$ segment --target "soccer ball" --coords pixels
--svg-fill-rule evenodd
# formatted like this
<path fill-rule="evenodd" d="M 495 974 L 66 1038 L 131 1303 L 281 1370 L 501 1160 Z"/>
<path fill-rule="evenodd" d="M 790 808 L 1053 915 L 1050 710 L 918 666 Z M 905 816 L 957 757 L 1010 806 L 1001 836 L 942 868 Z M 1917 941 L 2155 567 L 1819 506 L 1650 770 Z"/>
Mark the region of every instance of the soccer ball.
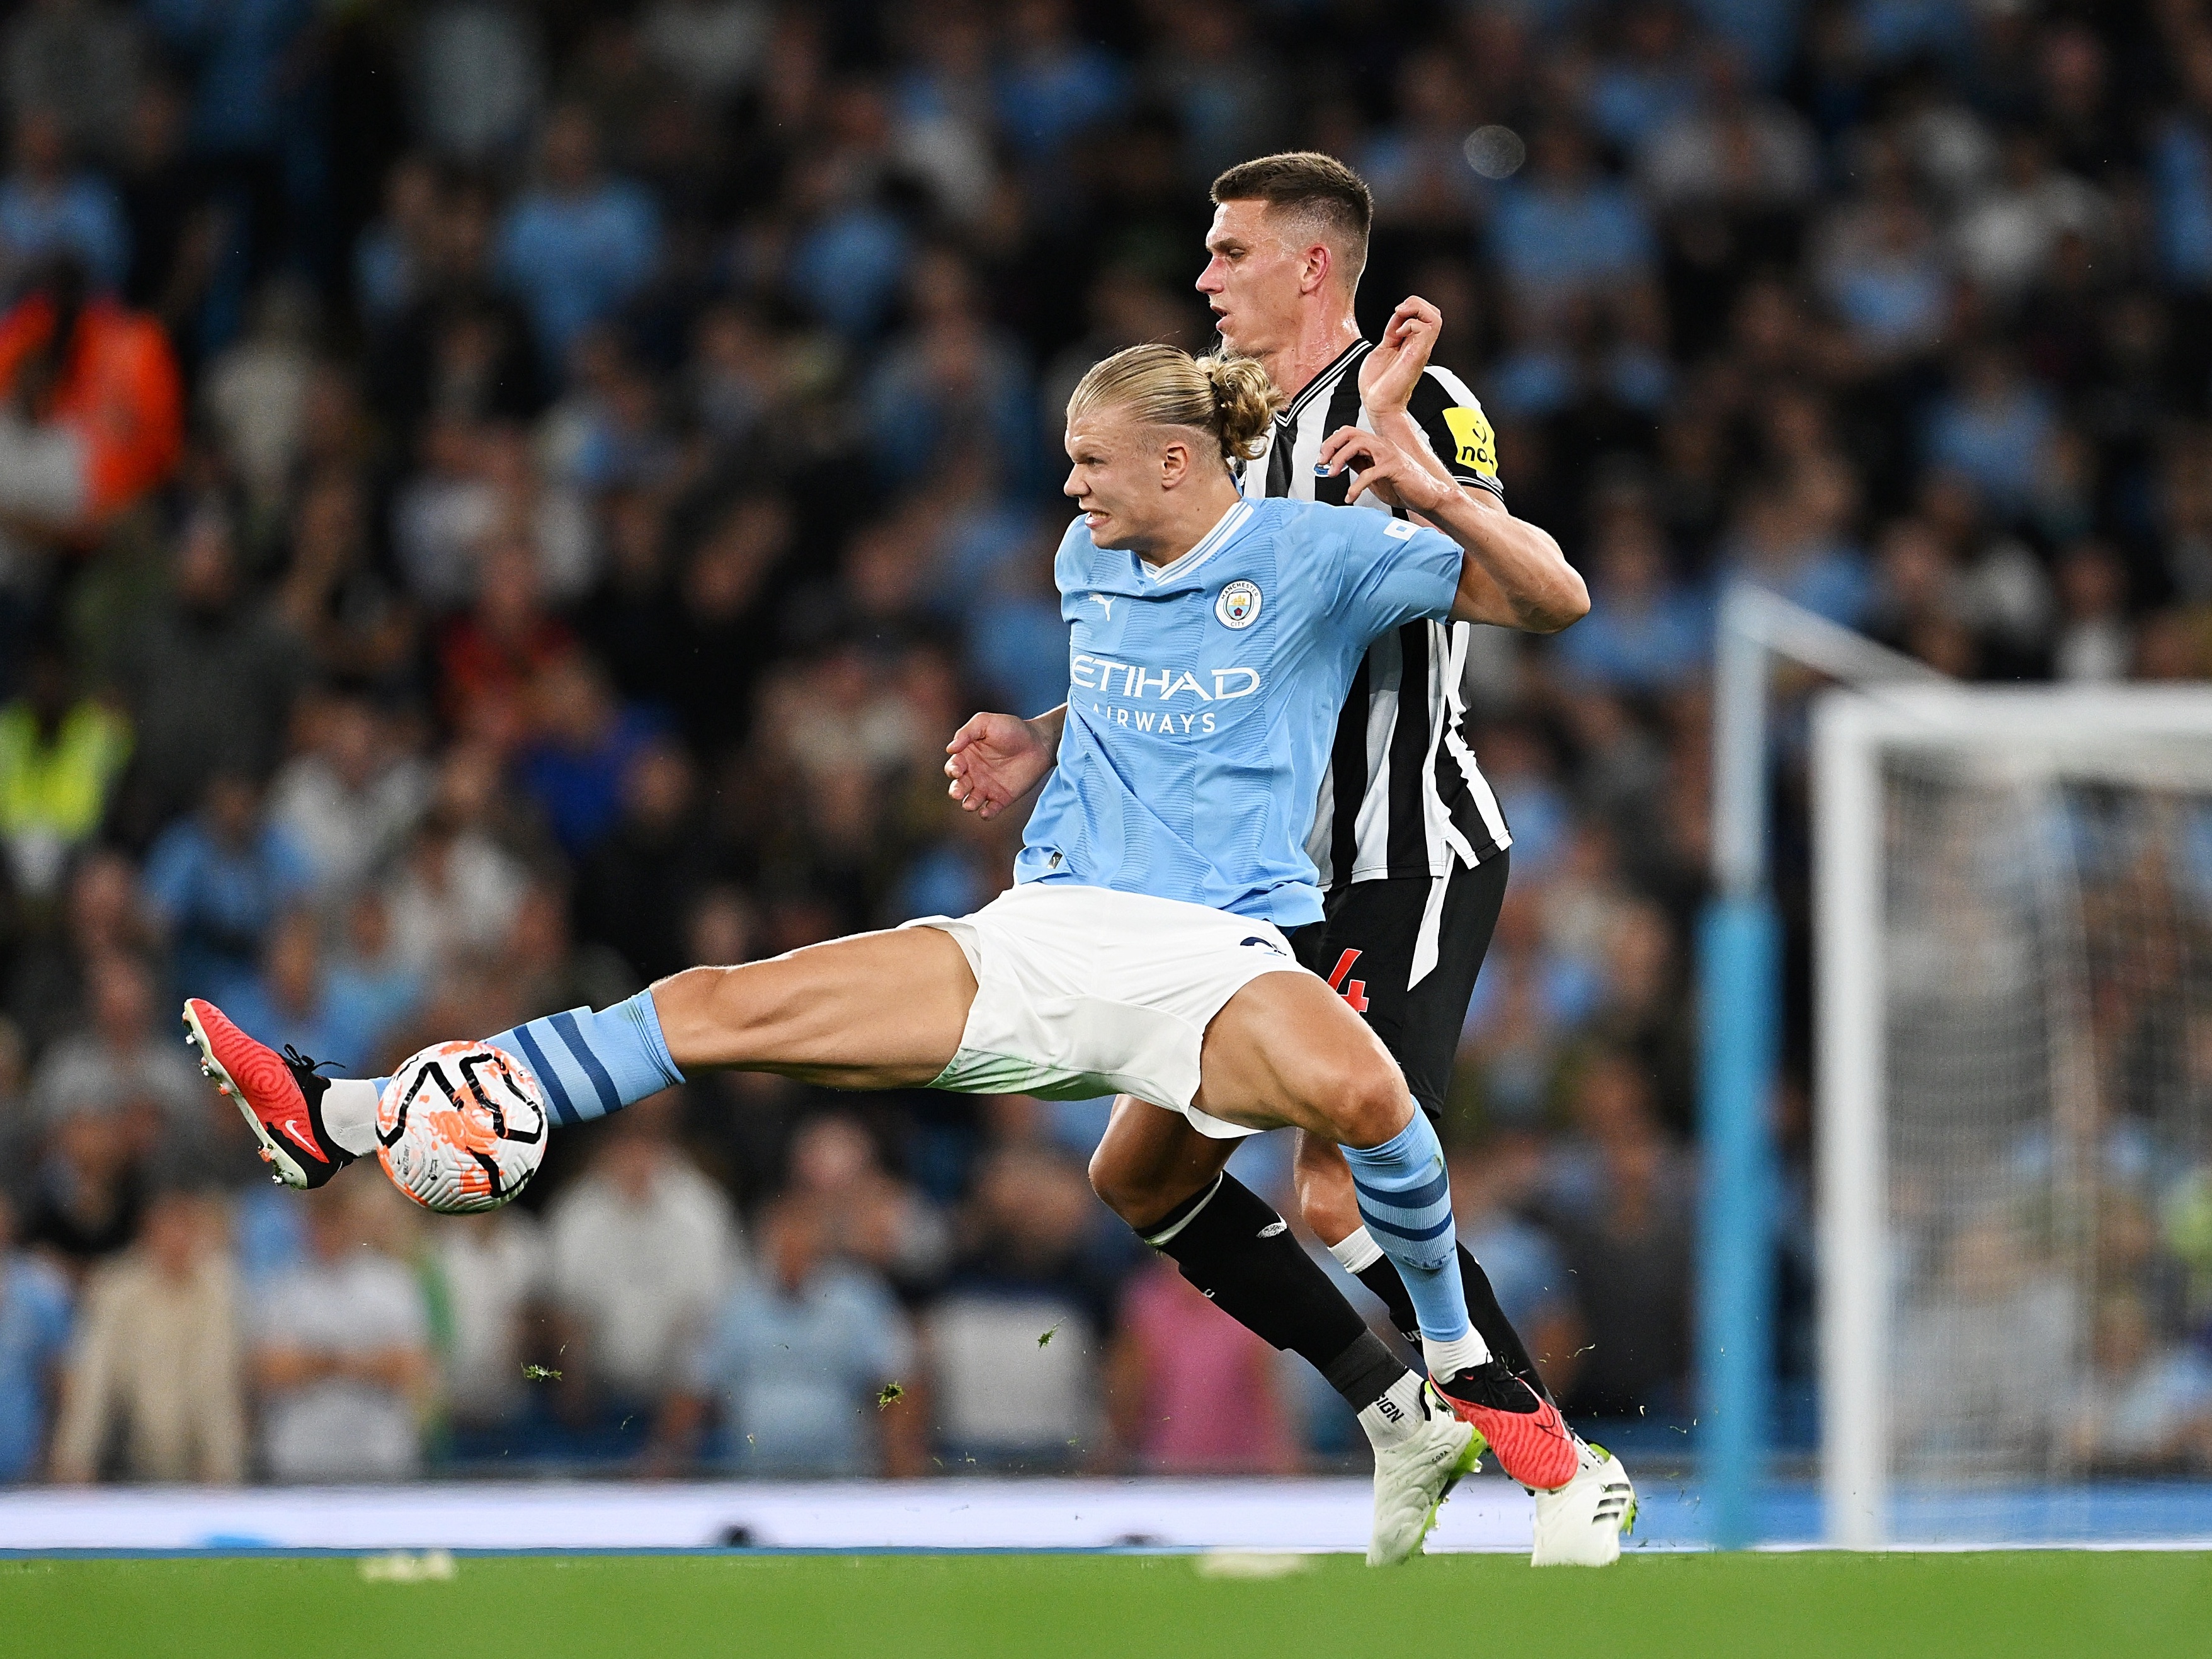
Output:
<path fill-rule="evenodd" d="M 380 1163 L 393 1182 L 416 1201 L 435 1212 L 462 1213 L 486 1211 L 507 1203 L 525 1188 L 542 1163 L 549 1121 L 544 1095 L 535 1077 L 514 1059 L 483 1042 L 457 1041 L 431 1045 L 410 1057 L 393 1074 L 378 1100 L 377 1127 Z"/>

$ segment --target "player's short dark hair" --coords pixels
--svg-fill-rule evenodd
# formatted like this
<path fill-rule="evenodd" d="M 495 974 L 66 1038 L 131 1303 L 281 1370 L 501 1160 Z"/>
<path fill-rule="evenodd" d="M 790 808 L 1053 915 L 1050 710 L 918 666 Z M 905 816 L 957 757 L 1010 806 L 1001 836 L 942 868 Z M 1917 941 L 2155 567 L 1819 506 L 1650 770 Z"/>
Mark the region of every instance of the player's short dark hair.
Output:
<path fill-rule="evenodd" d="M 1364 264 L 1373 216 L 1372 193 L 1365 182 L 1352 168 L 1334 157 L 1320 152 L 1285 152 L 1257 158 L 1231 167 L 1215 179 L 1209 194 L 1215 204 L 1262 199 L 1271 206 L 1293 210 L 1311 220 L 1341 243 L 1348 283 L 1355 285 Z"/>

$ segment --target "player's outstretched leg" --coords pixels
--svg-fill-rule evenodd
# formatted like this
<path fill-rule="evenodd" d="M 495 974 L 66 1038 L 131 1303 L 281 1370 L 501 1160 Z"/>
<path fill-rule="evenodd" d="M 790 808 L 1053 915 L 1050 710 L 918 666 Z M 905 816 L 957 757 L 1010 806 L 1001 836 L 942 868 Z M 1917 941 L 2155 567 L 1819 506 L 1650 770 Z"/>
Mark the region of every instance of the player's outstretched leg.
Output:
<path fill-rule="evenodd" d="M 1179 1114 L 1123 1097 L 1091 1164 L 1093 1188 L 1146 1242 L 1175 1260 L 1183 1276 L 1227 1313 L 1276 1347 L 1301 1353 L 1352 1407 L 1375 1451 L 1375 1510 L 1369 1564 L 1393 1565 L 1417 1553 L 1454 1485 L 1477 1467 L 1484 1443 L 1362 1321 L 1271 1206 L 1222 1168 L 1239 1141 L 1202 1135 Z"/>
<path fill-rule="evenodd" d="M 529 1069 L 544 1089 L 556 1124 L 597 1118 L 683 1082 L 687 1069 L 727 1067 L 774 1072 L 834 1086 L 863 1089 L 924 1085 L 942 1073 L 956 1054 L 976 984 L 963 953 L 947 933 L 922 928 L 855 935 L 741 967 L 690 969 L 604 1011 L 580 1008 L 528 1021 L 486 1040 Z M 184 1021 L 206 1073 L 240 1106 L 279 1181 L 298 1188 L 319 1187 L 347 1163 L 375 1149 L 375 1104 L 385 1079 L 325 1079 L 304 1057 L 282 1055 L 240 1030 L 209 1002 L 188 1000 Z"/>

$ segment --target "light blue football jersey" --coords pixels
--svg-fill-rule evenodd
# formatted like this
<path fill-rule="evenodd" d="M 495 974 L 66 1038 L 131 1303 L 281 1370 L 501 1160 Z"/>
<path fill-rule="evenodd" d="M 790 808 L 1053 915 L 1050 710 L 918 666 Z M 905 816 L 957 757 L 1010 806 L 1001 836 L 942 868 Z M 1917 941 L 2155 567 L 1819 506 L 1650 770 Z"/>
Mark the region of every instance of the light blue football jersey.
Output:
<path fill-rule="evenodd" d="M 1056 764 L 1028 823 L 1015 879 L 1079 883 L 1200 904 L 1295 927 L 1323 916 L 1316 868 L 1304 848 L 1338 714 L 1356 669 L 1372 639 L 1413 620 L 1448 617 L 1459 580 L 1462 550 L 1442 533 L 1382 513 L 1286 499 L 1241 501 L 1182 559 L 1155 571 L 1130 552 L 1098 550 L 1080 518 L 1069 526 L 1055 557 L 1055 575 L 1071 635 L 1067 717 Z"/>

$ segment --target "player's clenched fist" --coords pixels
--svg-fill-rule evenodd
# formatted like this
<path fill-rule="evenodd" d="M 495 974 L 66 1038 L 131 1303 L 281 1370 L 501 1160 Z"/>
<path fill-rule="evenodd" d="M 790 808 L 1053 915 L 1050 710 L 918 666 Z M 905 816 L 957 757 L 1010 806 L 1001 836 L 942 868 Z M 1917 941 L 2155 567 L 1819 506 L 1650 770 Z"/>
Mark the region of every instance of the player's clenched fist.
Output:
<path fill-rule="evenodd" d="M 1032 791 L 1053 767 L 1057 742 L 1041 720 L 1028 720 L 1001 714 L 983 713 L 975 715 L 961 727 L 949 744 L 945 771 L 951 781 L 948 793 L 963 810 L 979 811 L 985 820 L 992 817 Z"/>

